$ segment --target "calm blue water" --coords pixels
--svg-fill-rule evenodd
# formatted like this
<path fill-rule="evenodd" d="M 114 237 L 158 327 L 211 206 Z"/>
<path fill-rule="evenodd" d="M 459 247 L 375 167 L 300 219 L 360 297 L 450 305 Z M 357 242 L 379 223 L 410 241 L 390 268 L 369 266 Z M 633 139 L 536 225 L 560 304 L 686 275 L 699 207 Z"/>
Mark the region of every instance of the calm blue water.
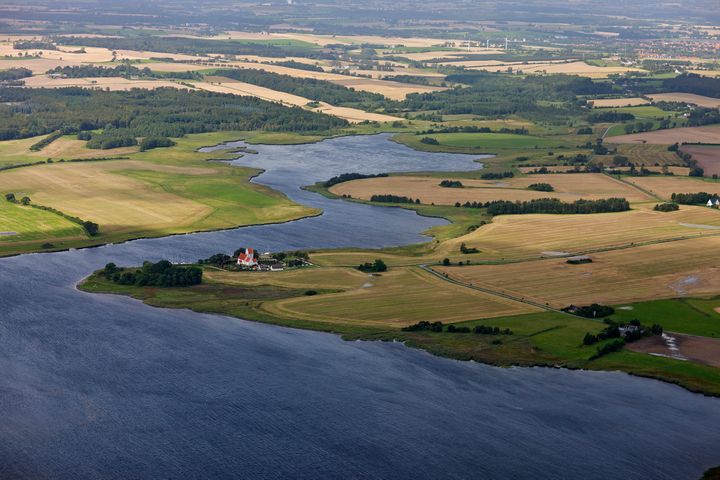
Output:
<path fill-rule="evenodd" d="M 547 369 L 502 369 L 438 358 L 397 344 L 345 342 L 334 335 L 288 329 L 186 311 L 155 309 L 123 297 L 84 294 L 73 288 L 77 281 L 109 260 L 128 265 L 150 258 L 190 260 L 247 245 L 270 249 L 354 246 L 373 247 L 422 241 L 421 231 L 442 221 L 419 217 L 412 212 L 333 201 L 297 188 L 345 171 L 458 170 L 472 169 L 474 157 L 414 152 L 381 136 L 337 139 L 307 146 L 262 146 L 239 162 L 268 169 L 257 181 L 280 189 L 297 201 L 325 209 L 324 216 L 284 224 L 132 242 L 86 250 L 0 259 L 0 478 L 121 479 L 137 478 L 384 479 L 694 479 L 707 467 L 720 463 L 720 400 L 703 397 L 668 384 L 609 372 L 583 372 Z"/>

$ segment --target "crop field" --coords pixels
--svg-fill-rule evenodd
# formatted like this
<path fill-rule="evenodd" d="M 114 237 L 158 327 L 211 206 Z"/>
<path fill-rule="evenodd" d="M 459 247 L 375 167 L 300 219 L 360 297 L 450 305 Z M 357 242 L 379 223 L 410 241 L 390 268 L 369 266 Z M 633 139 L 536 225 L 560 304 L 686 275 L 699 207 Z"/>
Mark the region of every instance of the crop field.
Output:
<path fill-rule="evenodd" d="M 618 107 L 622 107 L 644 105 L 649 103 L 649 101 L 643 98 L 637 97 L 632 97 L 628 98 L 608 98 L 587 100 L 592 103 L 593 107 L 597 108 Z"/>
<path fill-rule="evenodd" d="M 432 204 L 453 205 L 457 202 L 486 202 L 496 200 L 526 200 L 551 197 L 570 202 L 581 198 L 592 199 L 615 197 L 623 197 L 632 202 L 648 201 L 653 199 L 638 190 L 603 174 L 573 174 L 571 175 L 531 175 L 506 179 L 498 181 L 462 179 L 463 188 L 448 188 L 439 186 L 440 179 L 433 177 L 394 176 L 350 181 L 335 185 L 329 190 L 338 195 L 349 195 L 354 198 L 369 200 L 372 195 L 393 194 L 420 200 L 423 204 Z M 536 183 L 549 183 L 554 187 L 555 192 L 541 192 L 527 189 L 527 186 Z"/>
<path fill-rule="evenodd" d="M 358 90 L 381 94 L 391 99 L 401 100 L 411 93 L 420 93 L 443 90 L 442 87 L 412 84 L 385 80 L 371 79 L 326 72 L 319 72 L 297 69 L 279 65 L 272 65 L 260 63 L 232 61 L 221 66 L 245 69 L 263 70 L 268 72 L 292 76 L 298 78 L 309 78 L 328 81 L 340 85 Z"/>
<path fill-rule="evenodd" d="M 93 150 L 85 147 L 86 141 L 77 140 L 74 136 L 65 136 L 58 139 L 38 151 L 31 151 L 29 147 L 46 137 L 39 136 L 25 139 L 4 141 L 0 142 L 0 167 L 3 166 L 24 163 L 31 163 L 50 158 L 54 160 L 65 159 L 84 159 L 122 156 L 137 152 L 138 147 L 124 147 L 102 150 Z"/>
<path fill-rule="evenodd" d="M 704 169 L 704 174 L 709 177 L 715 174 L 720 175 L 720 146 L 683 146 L 681 151 L 691 154 L 693 159 L 698 162 L 698 166 Z"/>
<path fill-rule="evenodd" d="M 11 248 L 23 249 L 21 245 L 34 241 L 59 238 L 68 239 L 85 237 L 81 226 L 55 214 L 27 206 L 22 206 L 7 202 L 3 198 L 0 202 L 0 249 L 12 242 Z"/>
<path fill-rule="evenodd" d="M 561 63 L 549 63 L 525 64 L 519 65 L 511 63 L 488 66 L 471 67 L 470 70 L 481 70 L 493 72 L 500 70 L 503 71 L 508 69 L 519 70 L 527 74 L 537 73 L 558 74 L 571 74 L 590 77 L 591 78 L 603 78 L 613 74 L 623 73 L 631 71 L 641 71 L 640 69 L 620 66 L 610 67 L 594 66 L 581 61 Z"/>
<path fill-rule="evenodd" d="M 423 320 L 450 323 L 481 318 L 489 318 L 537 311 L 534 307 L 490 295 L 446 282 L 414 267 L 404 268 L 394 268 L 377 276 L 367 276 L 364 284 L 359 288 L 340 293 L 279 300 L 263 303 L 262 309 L 279 316 L 346 324 L 397 327 L 408 325 Z"/>
<path fill-rule="evenodd" d="M 720 237 L 708 237 L 593 254 L 593 264 L 569 265 L 562 259 L 552 259 L 504 265 L 488 265 L 436 268 L 462 281 L 559 307 L 563 307 L 571 304 L 582 305 L 595 302 L 609 304 L 682 296 L 699 296 L 716 294 L 720 288 L 720 267 L 717 263 L 717 251 L 720 246 Z"/>
<path fill-rule="evenodd" d="M 638 165 L 644 165 L 648 167 L 653 166 L 657 164 L 662 165 L 681 165 L 683 162 L 674 152 L 668 151 L 666 146 L 662 145 L 642 144 L 633 144 L 623 143 L 617 145 L 618 154 L 628 157 L 629 161 Z M 611 138 L 606 138 L 606 142 L 614 144 L 616 136 Z"/>
<path fill-rule="evenodd" d="M 638 186 L 664 199 L 670 199 L 672 193 L 691 193 L 704 192 L 720 194 L 720 181 L 704 180 L 699 178 L 666 176 L 652 176 L 650 177 L 626 177 L 625 180 Z"/>
<path fill-rule="evenodd" d="M 611 110 L 621 113 L 628 113 L 634 115 L 638 120 L 645 119 L 654 119 L 652 120 L 662 119 L 673 115 L 674 112 L 665 111 L 653 105 L 640 105 L 636 106 L 631 106 L 615 108 Z"/>
<path fill-rule="evenodd" d="M 32 88 L 51 88 L 80 87 L 93 89 L 112 90 L 129 90 L 134 88 L 153 89 L 165 87 L 188 89 L 188 87 L 172 81 L 164 80 L 153 80 L 141 79 L 135 80 L 118 77 L 76 78 L 52 78 L 46 75 L 36 75 L 25 79 L 25 86 Z"/>
<path fill-rule="evenodd" d="M 679 211 L 665 213 L 653 211 L 650 203 L 627 212 L 580 215 L 506 215 L 495 217 L 491 223 L 463 236 L 441 243 L 437 249 L 438 254 L 459 255 L 460 243 L 465 243 L 468 248 L 478 248 L 480 253 L 468 256 L 471 260 L 510 260 L 548 257 L 556 255 L 582 253 L 599 249 L 627 247 L 642 243 L 687 237 L 716 235 L 720 232 L 716 227 L 720 226 L 720 212 L 706 207 L 682 206 Z"/>
<path fill-rule="evenodd" d="M 178 140 L 178 147 L 132 154 L 133 160 L 48 164 L 14 169 L 0 173 L 0 192 L 29 196 L 34 204 L 52 207 L 64 213 L 100 224 L 101 236 L 97 240 L 110 241 L 137 236 L 152 236 L 281 221 L 316 213 L 318 211 L 292 203 L 282 194 L 246 181 L 256 170 L 208 163 L 201 160 L 211 155 L 194 153 L 198 146 L 212 144 L 214 139 L 229 138 L 227 133 L 189 136 Z M 67 227 L 63 219 L 62 225 L 50 224 L 57 229 L 56 237 L 65 236 Z M 9 219 L 0 224 L 0 231 L 16 231 Z M 23 208 L 9 212 L 17 217 L 17 222 L 22 222 L 24 217 L 17 215 L 30 209 Z"/>
<path fill-rule="evenodd" d="M 255 97 L 270 101 L 279 102 L 287 105 L 304 107 L 312 101 L 303 97 L 247 83 L 221 77 L 207 77 L 207 81 L 201 82 L 190 82 L 197 88 L 209 91 Z M 318 102 L 319 106 L 313 110 L 346 119 L 354 124 L 364 121 L 391 122 L 399 119 L 398 117 L 368 112 L 354 108 L 333 106 L 324 102 Z"/>
<path fill-rule="evenodd" d="M 655 101 L 678 102 L 694 104 L 702 107 L 715 108 L 720 107 L 720 99 L 699 95 L 687 93 L 660 93 L 654 94 L 647 95 Z"/>
<path fill-rule="evenodd" d="M 607 142 L 618 143 L 644 143 L 662 145 L 670 145 L 674 143 L 693 143 L 720 144 L 720 126 L 704 126 L 700 127 L 687 127 L 659 130 L 648 132 L 614 136 Z"/>

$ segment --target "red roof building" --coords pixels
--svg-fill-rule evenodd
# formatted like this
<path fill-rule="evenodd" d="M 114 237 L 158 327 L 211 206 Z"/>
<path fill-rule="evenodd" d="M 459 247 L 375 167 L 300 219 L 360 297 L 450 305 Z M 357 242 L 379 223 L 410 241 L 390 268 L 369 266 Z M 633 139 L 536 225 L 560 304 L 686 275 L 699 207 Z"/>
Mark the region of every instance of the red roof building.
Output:
<path fill-rule="evenodd" d="M 237 265 L 247 267 L 258 267 L 258 262 L 255 253 L 254 249 L 250 248 L 240 249 L 240 253 L 238 255 Z"/>

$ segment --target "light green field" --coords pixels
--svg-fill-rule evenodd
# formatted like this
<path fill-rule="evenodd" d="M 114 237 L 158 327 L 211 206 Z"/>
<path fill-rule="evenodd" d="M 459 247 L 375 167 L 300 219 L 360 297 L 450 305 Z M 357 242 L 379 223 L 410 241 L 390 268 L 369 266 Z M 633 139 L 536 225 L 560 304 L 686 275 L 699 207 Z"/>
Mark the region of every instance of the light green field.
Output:
<path fill-rule="evenodd" d="M 79 225 L 55 214 L 27 206 L 22 206 L 7 202 L 2 198 L 0 202 L 0 232 L 5 233 L 0 236 L 0 246 L 11 244 L 10 248 L 23 248 L 16 245 L 33 241 L 45 241 L 58 238 L 69 239 L 84 239 L 84 232 Z M 9 236 L 10 231 L 17 234 Z"/>

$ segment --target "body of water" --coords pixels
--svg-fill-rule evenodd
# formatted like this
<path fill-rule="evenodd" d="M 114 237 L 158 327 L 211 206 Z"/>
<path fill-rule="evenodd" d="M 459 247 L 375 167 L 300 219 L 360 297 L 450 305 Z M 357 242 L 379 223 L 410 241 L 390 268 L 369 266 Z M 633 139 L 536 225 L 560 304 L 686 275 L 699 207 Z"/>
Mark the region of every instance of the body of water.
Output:
<path fill-rule="evenodd" d="M 439 358 L 393 343 L 345 342 L 335 335 L 289 329 L 187 311 L 156 309 L 125 297 L 86 294 L 73 288 L 80 279 L 110 261 L 127 266 L 148 259 L 192 260 L 245 245 L 270 250 L 328 247 L 378 247 L 423 241 L 422 231 L 444 220 L 419 217 L 413 212 L 326 199 L 298 188 L 340 173 L 421 170 L 467 170 L 477 165 L 473 156 L 421 153 L 376 136 L 343 138 L 303 146 L 253 146 L 260 154 L 243 157 L 238 163 L 267 169 L 256 181 L 281 190 L 296 201 L 325 210 L 323 215 L 290 223 L 138 241 L 92 249 L 11 257 L 0 261 L 0 478 L 121 479 L 137 478 L 380 479 L 546 479 L 695 479 L 706 467 L 720 463 L 720 402 L 664 383 L 611 372 L 587 372 L 547 369 L 503 369 Z"/>

